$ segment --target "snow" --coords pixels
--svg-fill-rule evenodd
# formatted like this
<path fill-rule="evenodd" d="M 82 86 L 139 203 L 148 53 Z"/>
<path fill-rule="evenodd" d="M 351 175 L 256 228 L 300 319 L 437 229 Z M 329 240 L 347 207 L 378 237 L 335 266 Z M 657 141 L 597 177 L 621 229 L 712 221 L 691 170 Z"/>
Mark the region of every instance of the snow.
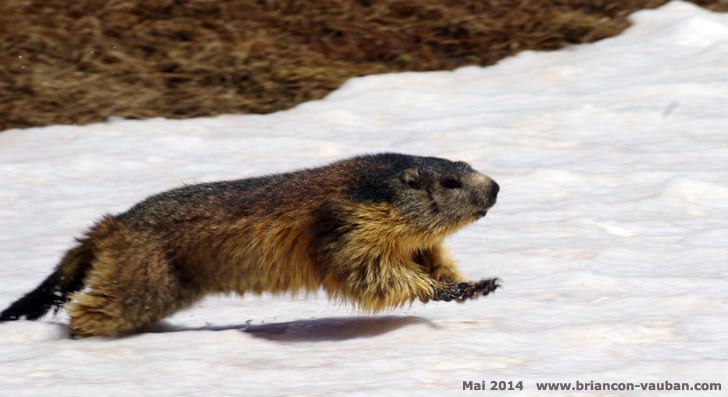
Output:
<path fill-rule="evenodd" d="M 245 177 L 319 165 L 355 154 L 392 151 L 464 160 L 496 179 L 502 188 L 498 204 L 488 216 L 447 241 L 468 278 L 500 277 L 505 287 L 492 296 L 463 304 L 447 303 L 416 304 L 375 317 L 362 317 L 349 306 L 329 302 L 325 296 L 282 296 L 210 297 L 145 333 L 117 339 L 69 340 L 65 313 L 36 322 L 0 323 L 0 396 L 52 396 L 415 395 L 462 395 L 462 381 L 523 381 L 524 391 L 484 391 L 490 395 L 535 396 L 724 395 L 720 392 L 538 392 L 534 382 L 719 382 L 728 389 L 728 217 L 728 77 L 728 15 L 713 13 L 684 2 L 672 2 L 659 9 L 633 14 L 634 26 L 618 37 L 554 52 L 525 52 L 487 68 L 469 67 L 450 72 L 388 74 L 353 79 L 326 98 L 271 115 L 233 115 L 186 120 L 117 120 L 89 126 L 59 126 L 2 132 L 0 141 L 0 307 L 35 287 L 88 224 L 105 212 L 121 212 L 147 195 L 186 183 Z"/>

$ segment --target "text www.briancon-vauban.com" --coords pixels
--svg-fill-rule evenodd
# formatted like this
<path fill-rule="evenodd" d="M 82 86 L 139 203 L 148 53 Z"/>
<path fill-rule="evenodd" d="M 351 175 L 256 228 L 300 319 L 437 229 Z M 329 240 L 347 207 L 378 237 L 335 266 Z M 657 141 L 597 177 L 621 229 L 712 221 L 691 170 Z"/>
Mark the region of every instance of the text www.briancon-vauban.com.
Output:
<path fill-rule="evenodd" d="M 722 391 L 722 384 L 717 382 L 675 382 L 671 381 L 653 382 L 601 382 L 591 381 L 557 382 L 534 382 L 536 390 L 543 391 Z M 529 387 L 524 387 L 524 382 L 520 381 L 462 381 L 462 390 L 496 390 L 500 391 L 509 390 L 524 390 Z"/>

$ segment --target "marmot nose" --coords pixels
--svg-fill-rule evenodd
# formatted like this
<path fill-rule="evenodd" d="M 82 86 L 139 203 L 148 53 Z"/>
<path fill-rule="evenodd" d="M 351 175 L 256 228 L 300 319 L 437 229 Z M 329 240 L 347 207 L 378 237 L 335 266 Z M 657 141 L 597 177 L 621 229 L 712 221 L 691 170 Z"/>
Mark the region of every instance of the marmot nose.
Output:
<path fill-rule="evenodd" d="M 500 189 L 499 185 L 494 181 L 493 180 L 492 192 L 491 194 L 494 199 L 496 198 L 498 193 L 499 193 Z"/>
<path fill-rule="evenodd" d="M 488 207 L 493 206 L 496 202 L 497 196 L 500 190 L 500 188 L 498 184 L 494 181 L 493 181 L 488 191 Z"/>

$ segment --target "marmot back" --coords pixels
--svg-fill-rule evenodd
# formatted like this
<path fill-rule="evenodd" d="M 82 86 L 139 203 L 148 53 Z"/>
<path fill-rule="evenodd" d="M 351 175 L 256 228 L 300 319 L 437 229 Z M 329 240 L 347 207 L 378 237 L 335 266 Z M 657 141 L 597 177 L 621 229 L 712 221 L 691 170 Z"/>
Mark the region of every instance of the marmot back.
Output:
<path fill-rule="evenodd" d="M 317 168 L 255 178 L 190 185 L 151 196 L 120 215 L 108 215 L 95 224 L 62 259 L 55 271 L 37 288 L 0 313 L 0 321 L 39 318 L 50 309 L 64 305 L 70 316 L 73 336 L 116 335 L 132 332 L 154 323 L 210 293 L 245 293 L 314 291 L 322 287 L 332 297 L 349 301 L 371 313 L 417 300 L 462 300 L 490 293 L 499 286 L 495 279 L 466 283 L 441 244 L 446 236 L 482 217 L 494 205 L 499 188 L 494 181 L 463 163 L 437 158 L 387 153 L 355 157 Z"/>

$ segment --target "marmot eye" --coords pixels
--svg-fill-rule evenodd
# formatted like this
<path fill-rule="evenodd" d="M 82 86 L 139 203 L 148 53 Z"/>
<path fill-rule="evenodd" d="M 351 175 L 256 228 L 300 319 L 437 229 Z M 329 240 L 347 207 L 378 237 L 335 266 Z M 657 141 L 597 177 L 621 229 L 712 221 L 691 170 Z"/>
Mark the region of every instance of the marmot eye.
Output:
<path fill-rule="evenodd" d="M 459 181 L 455 179 L 450 178 L 441 181 L 441 185 L 445 188 L 450 189 L 457 189 L 462 187 L 462 183 Z"/>

